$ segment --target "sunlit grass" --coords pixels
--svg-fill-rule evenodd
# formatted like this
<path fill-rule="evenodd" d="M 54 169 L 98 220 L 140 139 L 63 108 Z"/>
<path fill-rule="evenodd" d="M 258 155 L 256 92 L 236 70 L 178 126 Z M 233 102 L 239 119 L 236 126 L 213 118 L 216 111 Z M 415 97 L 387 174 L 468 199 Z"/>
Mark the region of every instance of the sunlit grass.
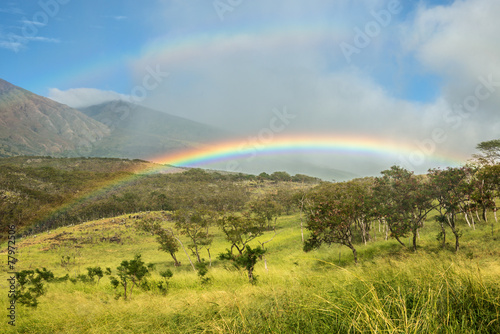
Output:
<path fill-rule="evenodd" d="M 114 271 L 121 261 L 140 253 L 144 261 L 157 266 L 149 279 L 160 280 L 159 271 L 169 268 L 174 271 L 168 294 L 164 296 L 157 291 L 142 291 L 136 287 L 130 300 L 116 299 L 116 293 L 105 276 L 98 284 L 50 283 L 47 294 L 40 297 L 38 309 L 30 309 L 17 305 L 17 328 L 7 328 L 8 333 L 475 333 L 499 333 L 500 292 L 498 284 L 500 276 L 499 249 L 499 224 L 494 225 L 493 236 L 490 225 L 478 224 L 475 231 L 463 225 L 462 247 L 458 255 L 453 252 L 453 239 L 449 238 L 450 247 L 443 250 L 436 238 L 437 229 L 430 220 L 420 234 L 418 252 L 405 249 L 393 240 L 384 241 L 383 234 L 377 231 L 376 240 L 365 245 L 358 245 L 360 264 L 355 267 L 350 249 L 337 246 L 326 247 L 307 253 L 302 252 L 299 217 L 295 215 L 279 218 L 276 238 L 266 244 L 267 273 L 261 260 L 254 271 L 259 280 L 256 285 L 249 284 L 245 274 L 236 270 L 229 264 L 214 258 L 229 245 L 215 228 L 216 237 L 211 248 L 213 265 L 209 272 L 212 282 L 206 286 L 201 284 L 182 250 L 177 254 L 183 266 L 174 269 L 172 260 L 167 253 L 159 251 L 153 236 L 137 232 L 128 216 L 63 228 L 21 241 L 18 270 L 45 267 L 59 276 L 83 274 L 88 266 L 111 267 Z M 104 242 L 87 243 L 67 242 L 51 248 L 55 240 L 46 240 L 64 232 L 72 233 L 71 238 L 99 237 L 119 234 L 124 244 Z M 61 265 L 61 256 L 72 256 L 68 266 Z M 275 234 L 271 231 L 260 237 L 261 242 L 268 240 Z M 1 293 L 0 300 L 6 305 L 6 293 Z M 6 292 L 6 283 L 2 280 L 0 287 Z M 203 257 L 208 260 L 207 253 L 203 252 Z"/>

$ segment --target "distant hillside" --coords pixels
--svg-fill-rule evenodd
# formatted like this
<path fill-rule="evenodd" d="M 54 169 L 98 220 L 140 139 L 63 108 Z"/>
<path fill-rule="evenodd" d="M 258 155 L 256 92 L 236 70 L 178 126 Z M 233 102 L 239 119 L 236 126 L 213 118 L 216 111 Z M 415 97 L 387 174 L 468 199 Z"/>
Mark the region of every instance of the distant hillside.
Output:
<path fill-rule="evenodd" d="M 77 110 L 30 92 L 0 79 L 0 156 L 33 155 L 77 155 L 80 150 L 86 151 L 92 148 L 93 144 L 101 140 L 110 134 L 109 127 L 85 115 Z"/>
<path fill-rule="evenodd" d="M 113 101 L 81 109 L 86 115 L 110 127 L 111 135 L 101 141 L 88 152 L 88 156 L 100 156 L 134 158 L 149 158 L 175 150 L 193 147 L 205 142 L 222 139 L 225 134 L 223 130 L 193 121 L 122 101 Z"/>
<path fill-rule="evenodd" d="M 166 173 L 183 172 L 188 168 L 179 168 L 166 165 L 163 171 L 160 165 L 146 161 L 137 159 L 133 160 L 113 158 L 58 158 L 30 156 L 19 156 L 0 159 L 0 166 L 12 165 L 22 168 L 51 168 L 71 172 L 75 171 L 80 172 L 90 172 L 113 173 L 123 172 L 134 173 L 140 173 L 146 170 L 153 169 L 158 173 Z"/>

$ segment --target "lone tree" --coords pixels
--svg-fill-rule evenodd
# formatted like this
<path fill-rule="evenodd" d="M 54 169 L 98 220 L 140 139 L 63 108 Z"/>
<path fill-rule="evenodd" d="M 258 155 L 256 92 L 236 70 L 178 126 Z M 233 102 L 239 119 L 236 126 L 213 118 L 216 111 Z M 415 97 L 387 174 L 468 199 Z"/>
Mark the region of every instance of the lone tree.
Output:
<path fill-rule="evenodd" d="M 141 255 L 137 254 L 133 260 L 128 261 L 124 260 L 118 268 L 117 266 L 118 279 L 112 276 L 110 278 L 111 283 L 114 288 L 117 288 L 120 284 L 124 290 L 124 298 L 126 301 L 128 291 L 131 296 L 134 286 L 139 286 L 139 284 L 146 275 L 150 274 L 149 269 L 150 271 L 153 267 L 152 263 L 147 265 L 141 260 Z"/>

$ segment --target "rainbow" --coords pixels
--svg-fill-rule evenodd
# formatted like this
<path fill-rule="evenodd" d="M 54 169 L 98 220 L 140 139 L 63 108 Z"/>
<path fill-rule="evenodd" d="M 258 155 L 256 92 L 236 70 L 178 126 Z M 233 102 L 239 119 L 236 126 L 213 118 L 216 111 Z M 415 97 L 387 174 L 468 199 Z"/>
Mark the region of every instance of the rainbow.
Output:
<path fill-rule="evenodd" d="M 122 88 L 118 93 L 130 95 L 130 90 L 135 84 L 139 84 L 145 74 L 144 67 L 149 64 L 169 64 L 171 68 L 161 68 L 165 71 L 171 71 L 178 65 L 192 59 L 200 59 L 201 55 L 211 54 L 220 56 L 240 51 L 244 49 L 259 50 L 265 47 L 283 48 L 289 46 L 305 48 L 311 45 L 319 45 L 327 38 L 341 39 L 341 31 L 350 30 L 350 22 L 333 22 L 323 23 L 314 21 L 299 23 L 293 22 L 285 25 L 273 23 L 267 25 L 247 26 L 227 31 L 226 28 L 208 30 L 202 33 L 181 36 L 171 35 L 152 40 L 147 43 L 139 50 L 134 50 L 127 54 L 120 53 L 108 54 L 105 58 L 89 56 L 90 61 L 73 68 L 66 68 L 58 73 L 52 72 L 32 78 L 30 84 L 24 87 L 42 96 L 50 88 L 57 87 L 63 90 L 70 88 L 79 88 L 93 83 L 92 88 L 101 88 L 95 78 L 131 71 L 132 73 L 121 78 Z"/>
<path fill-rule="evenodd" d="M 233 160 L 249 159 L 259 156 L 306 153 L 307 154 L 345 154 L 363 156 L 409 156 L 416 152 L 417 148 L 410 146 L 376 138 L 345 136 L 321 136 L 299 135 L 298 136 L 280 137 L 267 141 L 262 140 L 256 142 L 235 140 L 207 145 L 196 149 L 186 150 L 152 158 L 151 161 L 164 164 L 186 167 L 197 167 L 219 162 Z M 458 155 L 442 154 L 426 158 L 440 160 L 451 165 L 460 165 L 468 158 Z"/>
<path fill-rule="evenodd" d="M 300 136 L 278 137 L 266 143 L 254 143 L 244 140 L 234 140 L 209 144 L 195 148 L 167 154 L 149 159 L 155 163 L 132 175 L 109 180 L 99 187 L 63 205 L 51 213 L 47 218 L 48 219 L 73 207 L 78 204 L 91 200 L 117 188 L 147 175 L 158 173 L 164 173 L 176 167 L 200 167 L 219 162 L 230 161 L 237 161 L 264 156 L 284 154 L 346 154 L 350 156 L 359 156 L 390 157 L 407 156 L 415 152 L 416 148 L 386 140 L 371 138 L 340 136 L 336 137 L 330 136 L 318 136 L 302 135 Z M 428 157 L 429 160 L 443 162 L 449 165 L 462 165 L 468 157 L 447 154 L 443 155 Z"/>

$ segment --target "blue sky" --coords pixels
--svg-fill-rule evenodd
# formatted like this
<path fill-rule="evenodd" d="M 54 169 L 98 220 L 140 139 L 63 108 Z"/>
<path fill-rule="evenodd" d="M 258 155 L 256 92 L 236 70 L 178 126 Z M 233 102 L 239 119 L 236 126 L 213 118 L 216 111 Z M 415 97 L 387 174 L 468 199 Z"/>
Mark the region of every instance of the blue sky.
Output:
<path fill-rule="evenodd" d="M 228 128 L 238 133 L 253 134 L 267 124 L 274 108 L 286 107 L 297 115 L 298 121 L 285 130 L 290 133 L 350 133 L 404 142 L 418 149 L 432 138 L 433 129 L 444 129 L 448 136 L 446 141 L 435 144 L 435 151 L 458 155 L 470 154 L 478 142 L 500 137 L 500 121 L 499 116 L 500 92 L 496 89 L 467 115 L 458 113 L 454 105 L 463 103 L 488 76 L 500 79 L 499 63 L 500 53 L 499 30 L 500 4 L 499 0 L 400 0 L 311 0 L 214 0 L 149 0 L 140 2 L 129 0 L 47 0 L 35 1 L 7 0 L 0 3 L 0 77 L 19 86 L 77 108 L 117 98 L 132 99 L 151 71 L 161 73 L 159 82 L 148 81 L 147 97 L 135 102 L 180 116 Z M 413 163 L 413 169 L 432 167 L 428 164 Z M 346 45 L 356 52 L 346 55 Z"/>
<path fill-rule="evenodd" d="M 338 29 L 340 24 L 345 29 L 356 26 L 363 28 L 363 23 L 373 19 L 367 6 L 346 4 L 338 7 L 325 5 L 331 12 L 319 12 L 323 1 L 310 2 L 297 5 L 295 10 L 288 10 L 285 17 L 279 10 L 253 10 L 250 4 L 243 1 L 231 11 L 224 11 L 231 6 L 228 1 L 220 1 L 224 20 L 220 19 L 214 1 L 188 1 L 189 5 L 182 5 L 180 1 L 148 1 L 144 2 L 115 0 L 102 1 L 52 0 L 42 0 L 43 7 L 36 1 L 8 1 L 0 5 L 0 52 L 2 63 L 0 68 L 3 78 L 42 95 L 48 95 L 48 88 L 70 89 L 82 86 L 115 91 L 126 94 L 134 84 L 134 78 L 130 75 L 129 62 L 135 58 L 140 58 L 141 53 L 151 41 L 164 38 L 181 39 L 201 35 L 213 35 L 252 31 L 265 33 L 267 29 L 277 29 L 281 27 L 294 26 L 308 28 L 322 21 L 325 31 Z M 369 63 L 371 74 L 396 95 L 426 101 L 435 97 L 434 90 L 439 88 L 433 75 L 414 68 L 414 62 L 409 70 L 418 84 L 409 81 L 395 88 L 390 77 L 397 69 L 384 63 L 383 71 Z M 402 13 L 395 16 L 393 20 L 404 20 L 416 10 L 417 2 L 401 1 Z M 99 68 L 107 73 L 89 79 L 83 72 L 80 77 L 70 77 L 87 68 Z M 428 1 L 429 5 L 452 2 L 451 1 Z M 287 3 L 282 1 L 284 9 Z M 346 66 L 342 63 L 335 66 Z M 339 8 L 345 12 L 339 13 Z"/>

